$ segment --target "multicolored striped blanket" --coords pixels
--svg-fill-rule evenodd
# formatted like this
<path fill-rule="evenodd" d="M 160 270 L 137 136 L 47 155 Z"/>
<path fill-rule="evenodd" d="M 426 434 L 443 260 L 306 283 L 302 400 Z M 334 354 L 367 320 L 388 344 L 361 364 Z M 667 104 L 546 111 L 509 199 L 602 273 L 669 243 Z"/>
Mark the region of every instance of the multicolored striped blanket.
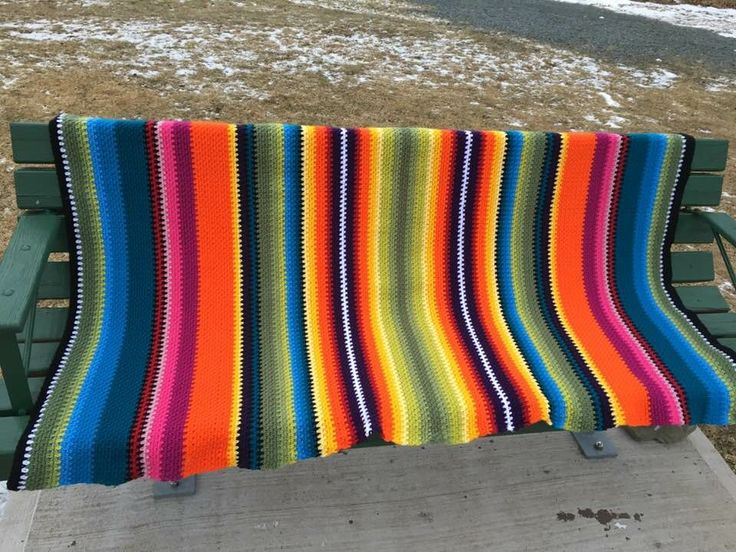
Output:
<path fill-rule="evenodd" d="M 541 421 L 561 429 L 588 430 L 621 426 L 736 422 L 736 372 L 733 353 L 719 346 L 684 308 L 668 283 L 668 254 L 693 141 L 682 135 L 465 131 L 412 128 L 336 128 L 272 124 L 240 125 L 210 122 L 105 120 L 63 116 L 51 122 L 69 217 L 75 283 L 67 332 L 19 449 L 10 488 L 35 489 L 83 482 L 118 484 L 139 477 L 170 480 L 225 467 L 270 468 L 345 449 L 374 435 L 396 444 L 465 443 L 480 436 L 513 431 Z"/>

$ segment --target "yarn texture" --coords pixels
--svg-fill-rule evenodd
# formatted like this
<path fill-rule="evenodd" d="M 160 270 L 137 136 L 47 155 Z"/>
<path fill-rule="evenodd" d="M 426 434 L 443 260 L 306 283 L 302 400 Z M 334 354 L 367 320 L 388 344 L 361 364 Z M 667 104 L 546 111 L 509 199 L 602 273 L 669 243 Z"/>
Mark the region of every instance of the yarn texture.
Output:
<path fill-rule="evenodd" d="M 120 484 L 139 477 L 166 481 L 228 467 L 271 468 L 348 449 L 374 435 L 399 445 L 456 444 L 542 422 L 575 432 L 631 425 L 736 424 L 736 366 L 733 352 L 720 345 L 684 307 L 670 283 L 669 253 L 694 141 L 680 134 L 559 133 L 411 128 L 340 128 L 275 124 L 230 124 L 217 122 L 111 120 L 60 115 L 51 126 L 67 214 L 73 286 L 67 330 L 18 450 L 9 488 L 38 489 L 78 483 Z"/>

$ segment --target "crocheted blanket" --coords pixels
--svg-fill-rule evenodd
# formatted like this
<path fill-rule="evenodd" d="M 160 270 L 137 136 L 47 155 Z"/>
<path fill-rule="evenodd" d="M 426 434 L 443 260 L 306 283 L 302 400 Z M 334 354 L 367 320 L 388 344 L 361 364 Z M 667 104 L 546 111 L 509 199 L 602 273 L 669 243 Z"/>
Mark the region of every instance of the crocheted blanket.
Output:
<path fill-rule="evenodd" d="M 736 371 L 733 353 L 719 345 L 685 309 L 669 283 L 668 255 L 693 142 L 683 135 L 466 131 L 413 128 L 337 128 L 273 124 L 239 125 L 212 122 L 107 120 L 61 116 L 50 123 L 68 212 L 74 287 L 67 331 L 18 452 L 10 488 L 35 489 L 77 483 L 119 484 L 142 476 L 166 481 L 225 467 L 270 468 L 346 449 L 375 434 L 395 444 L 458 443 L 544 421 L 558 429 L 589 430 L 622 426 L 736 422 Z"/>

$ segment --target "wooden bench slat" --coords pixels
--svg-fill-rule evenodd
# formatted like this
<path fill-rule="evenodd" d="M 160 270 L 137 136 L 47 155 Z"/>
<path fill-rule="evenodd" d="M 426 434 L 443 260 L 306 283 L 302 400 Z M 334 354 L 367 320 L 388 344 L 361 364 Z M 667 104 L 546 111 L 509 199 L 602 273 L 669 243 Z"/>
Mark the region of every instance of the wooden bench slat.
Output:
<path fill-rule="evenodd" d="M 29 364 L 27 371 L 28 375 L 32 377 L 37 376 L 45 376 L 48 372 L 59 345 L 59 342 L 51 342 L 33 343 Z M 25 343 L 19 345 L 22 354 L 24 353 Z"/>
<path fill-rule="evenodd" d="M 728 242 L 735 246 L 736 246 L 736 221 L 728 214 L 720 212 L 698 212 L 695 216 L 722 235 Z"/>
<path fill-rule="evenodd" d="M 33 337 L 33 342 L 56 342 L 60 341 L 66 325 L 68 308 L 42 307 L 37 307 Z M 18 342 L 23 344 L 24 340 L 22 335 L 19 335 Z"/>
<path fill-rule="evenodd" d="M 63 206 L 56 172 L 55 168 L 29 167 L 23 167 L 16 170 L 14 174 L 17 207 L 21 209 L 59 209 Z"/>
<path fill-rule="evenodd" d="M 721 338 L 717 340 L 720 344 L 721 344 L 727 347 L 736 352 L 736 338 Z"/>
<path fill-rule="evenodd" d="M 65 299 L 69 298 L 71 289 L 70 286 L 70 268 L 68 260 L 59 262 L 48 262 L 45 267 L 41 276 L 38 292 L 38 299 Z"/>
<path fill-rule="evenodd" d="M 0 417 L 11 416 L 14 414 L 4 380 L 0 379 Z M 28 383 L 32 398 L 35 401 L 43 384 L 44 378 L 42 377 L 32 377 L 28 379 Z"/>
<path fill-rule="evenodd" d="M 723 337 L 736 337 L 736 313 L 732 312 L 722 313 L 704 314 L 698 315 L 698 316 L 708 330 L 713 336 L 718 338 Z"/>
<path fill-rule="evenodd" d="M 713 234 L 709 224 L 701 218 L 691 213 L 680 213 L 678 219 L 677 225 L 675 229 L 674 242 L 679 243 L 706 244 L 713 242 Z"/>
<path fill-rule="evenodd" d="M 723 175 L 694 173 L 689 176 L 683 195 L 682 202 L 682 206 L 716 206 L 720 204 L 723 184 Z"/>
<path fill-rule="evenodd" d="M 26 315 L 32 307 L 33 295 L 39 280 L 41 271 L 57 239 L 64 226 L 61 214 L 27 213 L 19 218 L 18 223 L 0 263 L 0 279 L 4 287 L 0 296 L 0 311 L 1 317 L 0 328 L 13 331 L 21 331 Z"/>
<path fill-rule="evenodd" d="M 54 158 L 51 144 L 48 124 L 36 122 L 10 122 L 10 129 L 13 157 L 15 163 L 30 163 L 45 164 L 54 163 Z"/>
<path fill-rule="evenodd" d="M 29 416 L 13 416 L 0 418 L 0 477 L 5 479 L 9 476 L 17 445 L 29 421 Z"/>
<path fill-rule="evenodd" d="M 703 138 L 698 138 L 695 142 L 695 146 L 692 164 L 691 165 L 691 171 L 721 171 L 725 170 L 728 156 L 728 140 L 723 139 Z"/>
<path fill-rule="evenodd" d="M 711 281 L 715 278 L 712 252 L 706 251 L 689 251 L 687 252 L 672 252 L 671 257 L 672 279 L 673 283 L 685 283 Z"/>
<path fill-rule="evenodd" d="M 686 308 L 697 313 L 710 313 L 727 312 L 730 308 L 716 286 L 685 286 L 676 288 L 676 291 Z"/>

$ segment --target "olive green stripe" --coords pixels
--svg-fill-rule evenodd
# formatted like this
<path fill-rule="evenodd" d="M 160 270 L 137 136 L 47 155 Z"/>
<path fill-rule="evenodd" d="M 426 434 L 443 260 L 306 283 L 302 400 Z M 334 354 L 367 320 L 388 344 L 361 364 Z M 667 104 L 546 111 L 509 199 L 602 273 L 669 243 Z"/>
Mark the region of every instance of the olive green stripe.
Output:
<path fill-rule="evenodd" d="M 256 125 L 254 130 L 255 140 L 255 176 L 256 180 L 258 268 L 260 325 L 259 338 L 262 407 L 261 411 L 262 465 L 267 468 L 279 466 L 296 460 L 296 435 L 292 396 L 292 388 L 286 319 L 284 199 L 284 135 L 282 125 Z"/>
<path fill-rule="evenodd" d="M 61 448 L 64 435 L 78 396 L 100 338 L 105 289 L 104 250 L 99 209 L 96 193 L 87 130 L 87 119 L 65 116 L 62 120 L 62 131 L 68 159 L 73 194 L 79 219 L 83 263 L 82 286 L 83 293 L 78 333 L 69 353 L 68 359 L 60 374 L 55 388 L 46 404 L 44 416 L 36 431 L 27 484 L 28 489 L 59 485 L 61 465 Z"/>
<path fill-rule="evenodd" d="M 405 206 L 400 205 L 396 198 L 399 186 L 396 181 L 396 171 L 405 160 L 401 159 L 397 151 L 398 147 L 398 129 L 381 129 L 379 136 L 379 204 L 381 225 L 379 231 L 379 256 L 382 262 L 379 272 L 381 294 L 378 299 L 381 304 L 380 313 L 387 340 L 386 345 L 394 362 L 391 369 L 395 370 L 405 400 L 408 425 L 407 439 L 409 444 L 420 444 L 426 431 L 421 423 L 426 406 L 426 398 L 411 368 L 415 362 L 415 358 L 402 338 L 405 334 L 404 329 L 398 322 L 400 316 L 399 301 L 401 294 L 406 293 L 406 287 L 401 285 L 399 273 L 401 263 L 397 253 L 396 237 L 403 234 L 406 230 L 401 223 L 405 216 Z"/>
<path fill-rule="evenodd" d="M 409 246 L 416 256 L 411 265 L 411 288 L 424 292 L 411 294 L 414 322 L 430 359 L 430 364 L 424 368 L 437 401 L 445 415 L 440 428 L 432 427 L 433 440 L 454 443 L 461 442 L 466 438 L 467 406 L 451 366 L 453 351 L 442 342 L 443 328 L 434 326 L 431 313 L 433 297 L 428 296 L 428 283 L 433 277 L 429 265 L 424 262 L 424 256 L 434 261 L 433 241 L 428 236 L 435 232 L 434 221 L 430 217 L 435 197 L 433 188 L 442 184 L 435 173 L 435 162 L 441 148 L 441 135 L 426 129 L 416 129 L 413 149 L 417 159 L 412 181 L 413 187 L 411 193 L 416 201 L 412 215 L 413 221 L 410 227 L 412 234 L 412 242 Z"/>
<path fill-rule="evenodd" d="M 421 254 L 426 238 L 422 235 L 424 211 L 427 207 L 426 194 L 420 193 L 422 184 L 421 176 L 428 163 L 425 149 L 420 147 L 418 131 L 413 129 L 396 130 L 397 150 L 395 173 L 397 194 L 394 199 L 394 211 L 391 217 L 392 227 L 391 234 L 397 237 L 393 260 L 396 267 L 399 284 L 397 322 L 406 338 L 405 346 L 408 354 L 414 361 L 409 368 L 412 385 L 416 387 L 421 406 L 422 440 L 426 442 L 450 440 L 452 436 L 448 434 L 449 428 L 445 418 L 448 406 L 437 375 L 437 349 L 420 322 L 423 318 L 422 294 L 415 291 L 422 288 L 422 269 Z"/>

